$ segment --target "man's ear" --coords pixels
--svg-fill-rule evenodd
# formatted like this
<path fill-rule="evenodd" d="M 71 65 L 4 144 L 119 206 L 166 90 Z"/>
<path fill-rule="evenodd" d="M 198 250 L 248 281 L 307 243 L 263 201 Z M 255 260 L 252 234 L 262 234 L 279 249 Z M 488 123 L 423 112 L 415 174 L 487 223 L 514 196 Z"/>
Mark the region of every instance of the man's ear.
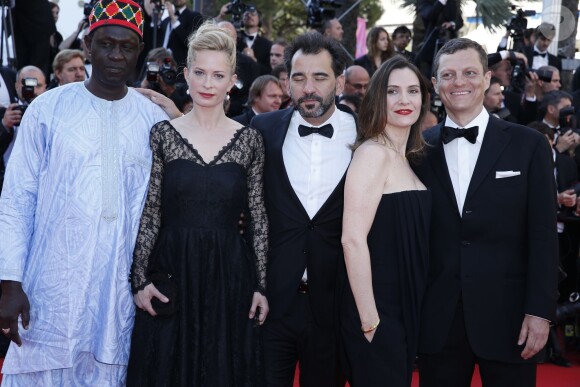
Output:
<path fill-rule="evenodd" d="M 87 52 L 90 58 L 92 39 L 92 38 L 91 34 L 88 34 L 84 36 L 83 40 L 86 47 Z"/>

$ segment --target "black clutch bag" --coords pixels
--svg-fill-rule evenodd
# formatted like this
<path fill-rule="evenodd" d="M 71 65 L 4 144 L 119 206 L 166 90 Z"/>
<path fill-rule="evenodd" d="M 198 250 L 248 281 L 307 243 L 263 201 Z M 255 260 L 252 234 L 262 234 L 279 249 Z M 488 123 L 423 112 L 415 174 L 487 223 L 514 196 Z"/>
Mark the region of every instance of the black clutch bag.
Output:
<path fill-rule="evenodd" d="M 176 300 L 177 296 L 177 286 L 171 274 L 163 272 L 155 272 L 150 275 L 150 280 L 157 289 L 160 292 L 168 298 L 170 302 L 164 303 L 155 297 L 151 298 L 151 304 L 158 316 L 171 316 L 176 312 L 177 306 Z"/>

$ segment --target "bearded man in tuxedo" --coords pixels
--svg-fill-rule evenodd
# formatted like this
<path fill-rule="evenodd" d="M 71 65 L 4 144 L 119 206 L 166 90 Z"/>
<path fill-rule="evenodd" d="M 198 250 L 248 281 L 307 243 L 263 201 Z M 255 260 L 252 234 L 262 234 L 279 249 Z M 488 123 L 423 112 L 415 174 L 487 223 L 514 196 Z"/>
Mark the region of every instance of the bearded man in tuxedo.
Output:
<path fill-rule="evenodd" d="M 338 42 L 313 31 L 297 37 L 286 51 L 285 60 L 290 79 L 289 93 L 295 107 L 258 115 L 253 118 L 251 125 L 261 131 L 264 139 L 266 158 L 264 173 L 265 198 L 270 227 L 269 240 L 270 246 L 267 275 L 267 295 L 272 307 L 263 331 L 267 386 L 292 386 L 297 361 L 300 362 L 300 386 L 325 387 L 345 386 L 339 368 L 337 337 L 337 290 L 340 286 L 339 265 L 343 260 L 341 240 L 344 184 L 346 171 L 352 156 L 350 145 L 354 143 L 356 135 L 356 121 L 351 111 L 335 105 L 335 97 L 343 92 L 346 57 Z"/>

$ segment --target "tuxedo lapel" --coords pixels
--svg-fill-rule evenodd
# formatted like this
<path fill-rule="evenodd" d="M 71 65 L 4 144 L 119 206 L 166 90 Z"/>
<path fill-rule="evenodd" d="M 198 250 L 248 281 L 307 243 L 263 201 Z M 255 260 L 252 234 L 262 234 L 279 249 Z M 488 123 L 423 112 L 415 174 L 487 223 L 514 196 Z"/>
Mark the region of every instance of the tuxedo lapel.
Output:
<path fill-rule="evenodd" d="M 453 203 L 458 215 L 459 215 L 459 210 L 457 204 L 457 199 L 454 192 L 445 156 L 443 145 L 441 138 L 441 132 L 442 124 L 441 123 L 435 132 L 434 130 L 434 137 L 432 141 L 429 141 L 434 148 L 432 151 L 433 162 L 431 164 L 434 174 L 446 193 L 449 199 Z"/>
<path fill-rule="evenodd" d="M 502 120 L 490 116 L 489 122 L 484 136 L 481 148 L 474 170 L 468 189 L 466 196 L 465 203 L 473 196 L 480 185 L 489 173 L 495 163 L 508 144 L 511 138 L 505 131 L 509 124 Z"/>

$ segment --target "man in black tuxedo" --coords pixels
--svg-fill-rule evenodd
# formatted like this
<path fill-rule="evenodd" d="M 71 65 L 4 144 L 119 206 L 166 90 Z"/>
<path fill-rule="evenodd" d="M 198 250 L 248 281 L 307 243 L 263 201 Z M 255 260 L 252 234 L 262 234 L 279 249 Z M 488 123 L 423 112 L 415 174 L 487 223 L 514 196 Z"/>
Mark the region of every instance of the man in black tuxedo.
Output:
<path fill-rule="evenodd" d="M 423 305 L 419 349 L 419 366 L 421 387 L 470 387 L 474 364 L 478 363 L 484 386 L 535 386 L 536 355 L 546 344 L 550 321 L 554 321 L 557 295 L 557 265 L 556 198 L 552 157 L 548 144 L 542 135 L 531 129 L 491 117 L 483 107 L 484 91 L 489 87 L 490 79 L 485 51 L 477 42 L 462 38 L 448 41 L 434 59 L 433 84 L 447 111 L 446 121 L 425 132 L 425 140 L 433 146 L 427 148 L 426 159 L 416 167 L 416 173 L 433 194 L 428 285 Z"/>
<path fill-rule="evenodd" d="M 550 23 L 544 22 L 537 27 L 534 34 L 535 38 L 535 43 L 533 47 L 527 46 L 525 47 L 524 52 L 528 60 L 528 64 L 531 69 L 538 69 L 541 67 L 549 65 L 555 67 L 560 71 L 562 71 L 562 66 L 561 59 L 547 51 L 554 38 L 556 33 L 555 26 Z"/>
<path fill-rule="evenodd" d="M 346 59 L 339 43 L 316 32 L 310 32 L 296 38 L 285 54 L 286 65 L 290 74 L 289 92 L 295 107 L 255 116 L 251 124 L 263 134 L 267 162 L 264 171 L 265 196 L 270 228 L 269 240 L 270 248 L 267 275 L 267 294 L 271 309 L 263 331 L 267 386 L 292 386 L 296 364 L 300 362 L 300 386 L 332 387 L 344 385 L 339 369 L 338 360 L 336 316 L 339 263 L 343 260 L 341 238 L 345 173 L 352 156 L 349 145 L 354 143 L 356 135 L 355 116 L 335 105 L 335 96 L 342 92 Z"/>
<path fill-rule="evenodd" d="M 258 33 L 261 26 L 261 15 L 255 5 L 248 4 L 242 16 L 243 26 L 243 30 L 237 43 L 240 51 L 254 60 L 259 64 L 261 70 L 260 75 L 271 74 L 270 57 L 272 42 Z"/>
<path fill-rule="evenodd" d="M 169 16 L 163 19 L 156 30 L 152 30 L 152 17 L 154 5 L 151 0 L 145 0 L 143 7 L 145 11 L 144 30 L 144 41 L 147 45 L 144 51 L 145 56 L 152 48 L 163 47 L 171 50 L 173 57 L 179 66 L 185 66 L 187 58 L 187 41 L 189 36 L 198 29 L 203 22 L 204 18 L 199 12 L 193 11 L 186 7 L 186 0 L 168 0 L 162 1 Z M 153 33 L 157 33 L 157 47 L 152 47 Z"/>

